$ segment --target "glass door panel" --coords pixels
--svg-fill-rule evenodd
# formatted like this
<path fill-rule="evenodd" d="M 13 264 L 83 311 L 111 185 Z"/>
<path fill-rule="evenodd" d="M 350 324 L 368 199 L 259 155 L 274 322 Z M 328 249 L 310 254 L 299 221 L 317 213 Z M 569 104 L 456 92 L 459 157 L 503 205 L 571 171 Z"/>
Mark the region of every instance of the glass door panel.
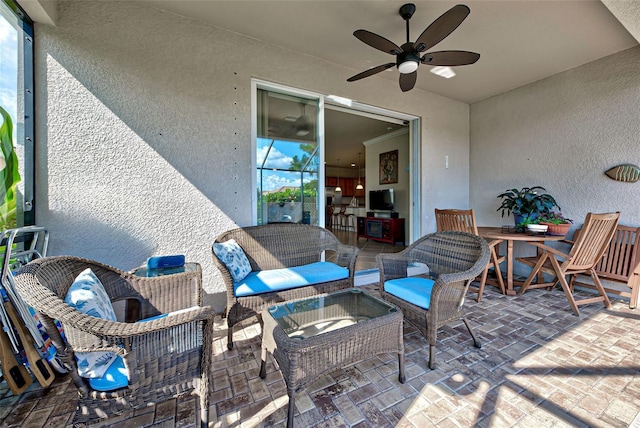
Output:
<path fill-rule="evenodd" d="M 258 88 L 257 96 L 257 147 L 256 159 L 258 196 L 257 213 L 258 224 L 286 222 L 314 224 L 319 225 L 319 189 L 318 185 L 319 159 L 318 101 Z"/>

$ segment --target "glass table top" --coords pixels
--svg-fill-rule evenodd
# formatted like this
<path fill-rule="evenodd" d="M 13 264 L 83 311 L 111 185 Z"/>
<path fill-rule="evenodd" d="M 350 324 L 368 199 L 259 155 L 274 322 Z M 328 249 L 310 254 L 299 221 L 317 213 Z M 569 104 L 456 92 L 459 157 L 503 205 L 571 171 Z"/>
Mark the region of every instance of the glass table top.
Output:
<path fill-rule="evenodd" d="M 297 301 L 287 302 L 269 307 L 268 312 L 273 317 L 277 324 L 289 337 L 302 339 L 333 331 L 368 320 L 383 316 L 397 311 L 397 308 L 361 290 L 350 289 L 323 296 L 317 296 Z"/>

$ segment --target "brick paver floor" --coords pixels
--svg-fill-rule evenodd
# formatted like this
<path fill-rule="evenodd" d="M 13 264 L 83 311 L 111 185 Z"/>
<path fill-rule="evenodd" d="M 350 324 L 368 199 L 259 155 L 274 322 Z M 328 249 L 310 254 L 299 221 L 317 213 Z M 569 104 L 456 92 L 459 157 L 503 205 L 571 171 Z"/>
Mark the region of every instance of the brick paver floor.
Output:
<path fill-rule="evenodd" d="M 427 369 L 428 343 L 413 327 L 405 326 L 406 384 L 398 383 L 397 355 L 383 354 L 327 374 L 296 395 L 295 427 L 302 427 L 575 427 L 625 427 L 637 424 L 636 417 L 640 410 L 640 310 L 630 310 L 624 301 L 615 301 L 609 311 L 600 304 L 583 305 L 581 317 L 573 316 L 562 291 L 531 290 L 522 296 L 506 297 L 489 287 L 481 303 L 467 301 L 469 316 L 483 344 L 482 350 L 475 348 L 463 324 L 454 323 L 441 329 L 438 336 L 436 370 Z M 259 325 L 253 322 L 237 329 L 234 351 L 227 351 L 223 319 L 218 319 L 214 344 L 213 383 L 211 394 L 211 427 L 280 427 L 285 426 L 287 399 L 284 381 L 270 356 L 266 380 L 259 379 L 260 351 Z M 21 397 L 14 397 L 3 382 L 0 386 L 0 426 L 60 427 L 69 426 L 75 408 L 75 389 L 66 376 L 60 376 L 47 391 L 33 386 Z M 197 400 L 188 397 L 145 408 L 107 421 L 103 426 L 120 428 L 144 426 L 198 426 Z M 376 293 L 377 284 L 364 287 Z"/>

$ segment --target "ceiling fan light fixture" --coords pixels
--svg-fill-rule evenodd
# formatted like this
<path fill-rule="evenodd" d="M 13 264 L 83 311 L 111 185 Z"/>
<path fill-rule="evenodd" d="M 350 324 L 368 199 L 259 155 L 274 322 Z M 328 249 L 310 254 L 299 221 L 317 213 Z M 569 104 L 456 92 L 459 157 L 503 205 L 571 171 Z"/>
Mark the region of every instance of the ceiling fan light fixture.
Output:
<path fill-rule="evenodd" d="M 399 63 L 397 67 L 399 72 L 403 74 L 409 74 L 415 72 L 418 68 L 419 64 L 419 60 L 411 58 L 412 59 L 407 59 L 401 63 Z"/>
<path fill-rule="evenodd" d="M 421 60 L 419 56 L 414 53 L 413 49 L 413 45 L 410 43 L 406 43 L 402 45 L 403 52 L 397 56 L 397 67 L 400 73 L 405 74 L 409 74 L 414 72 L 417 70 Z"/>

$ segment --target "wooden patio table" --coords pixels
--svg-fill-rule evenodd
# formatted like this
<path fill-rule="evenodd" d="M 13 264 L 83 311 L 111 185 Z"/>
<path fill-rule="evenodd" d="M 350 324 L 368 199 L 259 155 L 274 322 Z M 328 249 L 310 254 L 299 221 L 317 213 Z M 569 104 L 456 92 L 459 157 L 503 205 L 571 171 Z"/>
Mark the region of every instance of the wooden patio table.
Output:
<path fill-rule="evenodd" d="M 502 240 L 507 242 L 506 260 L 507 264 L 506 274 L 507 290 L 506 288 L 507 295 L 517 295 L 514 289 L 513 270 L 514 256 L 513 252 L 514 242 L 517 241 L 528 243 L 536 242 L 555 241 L 563 240 L 565 236 L 558 236 L 546 234 L 536 234 L 529 232 L 518 233 L 512 229 L 509 231 L 504 231 L 502 227 L 478 227 L 478 234 L 484 238 Z"/>

